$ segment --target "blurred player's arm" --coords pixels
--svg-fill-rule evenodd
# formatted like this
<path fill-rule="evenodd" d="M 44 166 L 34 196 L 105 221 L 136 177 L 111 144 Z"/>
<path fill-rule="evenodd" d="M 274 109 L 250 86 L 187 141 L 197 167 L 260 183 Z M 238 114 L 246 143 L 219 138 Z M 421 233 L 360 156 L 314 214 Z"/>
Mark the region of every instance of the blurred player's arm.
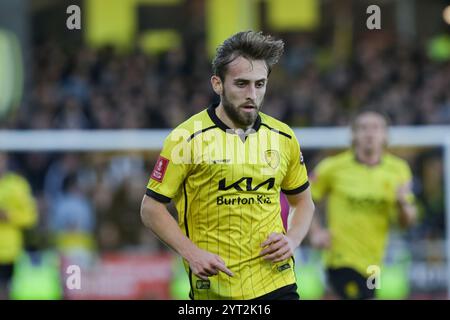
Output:
<path fill-rule="evenodd" d="M 323 224 L 325 212 L 325 208 L 324 203 L 328 194 L 334 170 L 332 163 L 326 159 L 317 165 L 317 166 L 311 174 L 310 178 L 313 198 L 318 205 L 317 209 L 312 221 L 308 236 L 311 246 L 312 246 L 318 249 L 328 249 L 331 245 L 331 236 L 329 231 Z"/>
<path fill-rule="evenodd" d="M 286 195 L 288 201 L 292 209 L 291 215 L 292 215 L 286 235 L 279 233 L 271 233 L 266 240 L 260 245 L 264 248 L 260 254 L 264 258 L 273 262 L 279 262 L 293 256 L 295 250 L 301 243 L 307 234 L 313 217 L 315 207 L 311 195 L 310 189 L 309 187 L 300 193 L 291 195 Z"/>
<path fill-rule="evenodd" d="M 406 228 L 416 223 L 417 218 L 417 211 L 416 207 L 413 202 L 412 187 L 411 188 L 412 183 L 410 182 L 402 185 L 398 188 L 396 196 L 399 213 L 399 223 L 402 228 Z"/>
<path fill-rule="evenodd" d="M 7 205 L 3 208 L 0 209 L 0 221 L 13 225 L 20 228 L 29 228 L 33 226 L 37 223 L 38 214 L 37 213 L 37 204 L 32 194 L 31 189 L 27 181 L 20 177 L 14 177 L 14 184 L 16 191 L 8 200 Z"/>
<path fill-rule="evenodd" d="M 330 247 L 331 243 L 331 237 L 328 229 L 324 227 L 321 223 L 320 218 L 321 210 L 316 210 L 316 214 L 314 216 L 312 220 L 311 225 L 308 236 L 311 246 L 320 249 L 326 249 Z"/>
<path fill-rule="evenodd" d="M 232 272 L 226 267 L 225 263 L 219 256 L 203 250 L 198 247 L 188 238 L 182 233 L 177 223 L 164 204 L 144 194 L 144 196 L 141 207 L 141 218 L 145 226 L 149 228 L 164 242 L 184 258 L 189 264 L 193 273 L 201 279 L 207 280 L 207 277 L 215 275 L 220 271 L 224 272 L 230 276 L 233 276 Z"/>

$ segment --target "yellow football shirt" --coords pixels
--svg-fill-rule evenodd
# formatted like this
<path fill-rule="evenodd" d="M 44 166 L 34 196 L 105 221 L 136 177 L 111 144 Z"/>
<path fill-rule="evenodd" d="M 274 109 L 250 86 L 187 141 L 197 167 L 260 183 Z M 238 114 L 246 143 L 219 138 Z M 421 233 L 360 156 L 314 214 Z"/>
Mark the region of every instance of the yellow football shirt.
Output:
<path fill-rule="evenodd" d="M 327 224 L 331 234 L 331 249 L 325 252 L 325 265 L 332 268 L 347 267 L 353 268 L 364 276 L 368 275 L 367 270 L 368 266 L 373 265 L 381 266 L 384 256 L 384 251 L 388 236 L 389 224 L 397 222 L 398 214 L 398 209 L 396 201 L 396 192 L 399 186 L 411 181 L 411 172 L 407 162 L 393 155 L 386 153 L 382 156 L 381 162 L 375 166 L 368 166 L 357 161 L 352 151 L 348 151 L 325 159 L 314 169 L 311 186 L 314 201 L 319 201 L 327 195 L 328 199 L 326 212 Z M 409 194 L 407 199 L 413 202 L 413 195 Z"/>
<path fill-rule="evenodd" d="M 275 264 L 265 260 L 258 255 L 262 249 L 259 245 L 273 232 L 285 232 L 280 213 L 280 191 L 290 194 L 300 193 L 309 186 L 306 168 L 302 158 L 299 144 L 292 130 L 285 124 L 267 115 L 260 113 L 251 131 L 244 139 L 226 126 L 217 116 L 215 112 L 216 104 L 207 109 L 195 115 L 174 129 L 166 139 L 159 158 L 156 163 L 147 187 L 147 195 L 165 203 L 173 200 L 176 206 L 180 228 L 198 247 L 220 256 L 235 276 L 231 277 L 221 272 L 205 282 L 194 275 L 185 260 L 185 266 L 188 273 L 191 286 L 190 298 L 195 299 L 250 299 L 258 297 L 295 282 L 293 258 Z"/>
<path fill-rule="evenodd" d="M 23 248 L 23 229 L 31 227 L 36 224 L 38 216 L 36 203 L 32 195 L 31 189 L 27 181 L 19 175 L 12 173 L 7 173 L 0 177 L 0 209 L 6 213 L 7 221 L 0 221 L 0 264 L 7 264 L 14 263 L 21 253 Z"/>

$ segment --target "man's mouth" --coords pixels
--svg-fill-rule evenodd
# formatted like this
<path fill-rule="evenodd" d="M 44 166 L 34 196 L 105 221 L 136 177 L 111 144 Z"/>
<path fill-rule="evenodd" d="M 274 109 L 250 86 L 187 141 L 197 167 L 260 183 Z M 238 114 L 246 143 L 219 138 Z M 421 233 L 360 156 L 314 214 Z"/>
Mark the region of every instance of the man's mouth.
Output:
<path fill-rule="evenodd" d="M 252 105 L 244 105 L 240 107 L 242 108 L 242 109 L 247 112 L 252 112 L 250 111 L 256 110 L 256 106 Z"/>

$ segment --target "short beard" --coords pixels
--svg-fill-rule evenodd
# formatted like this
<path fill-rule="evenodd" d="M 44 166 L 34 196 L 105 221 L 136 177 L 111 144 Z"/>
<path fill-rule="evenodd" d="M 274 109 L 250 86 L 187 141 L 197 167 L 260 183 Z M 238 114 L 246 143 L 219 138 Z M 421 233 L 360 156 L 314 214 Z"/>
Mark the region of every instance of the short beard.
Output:
<path fill-rule="evenodd" d="M 223 94 L 221 98 L 223 107 L 226 114 L 231 121 L 238 126 L 242 128 L 247 128 L 253 125 L 256 120 L 261 106 L 262 106 L 262 101 L 259 106 L 256 106 L 256 113 L 248 113 L 240 112 L 239 107 L 233 104 L 227 99 L 225 90 L 223 90 Z"/>

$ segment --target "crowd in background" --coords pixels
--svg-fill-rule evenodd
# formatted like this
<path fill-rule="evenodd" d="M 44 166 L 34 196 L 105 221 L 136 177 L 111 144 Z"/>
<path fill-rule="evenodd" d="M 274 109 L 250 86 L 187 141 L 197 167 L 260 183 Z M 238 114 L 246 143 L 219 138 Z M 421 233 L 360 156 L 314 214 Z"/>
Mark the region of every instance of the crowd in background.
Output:
<path fill-rule="evenodd" d="M 149 55 L 137 49 L 127 54 L 121 54 L 108 47 L 98 50 L 84 47 L 70 53 L 53 42 L 46 42 L 34 48 L 31 88 L 25 100 L 13 117 L 3 120 L 4 126 L 13 129 L 125 129 L 172 128 L 217 99 L 210 87 L 211 68 L 204 42 L 201 38 L 160 55 Z M 389 42 L 362 41 L 357 43 L 352 58 L 346 63 L 333 62 L 331 51 L 317 45 L 306 35 L 288 38 L 284 57 L 271 73 L 263 111 L 293 126 L 347 126 L 350 115 L 358 108 L 369 106 L 380 108 L 389 115 L 393 125 L 450 124 L 450 64 L 431 62 L 423 51 L 412 47 L 394 45 Z M 78 244 L 86 248 L 103 251 L 132 248 L 158 251 L 164 247 L 141 224 L 139 214 L 139 207 L 156 154 L 56 153 L 18 153 L 12 155 L 12 163 L 15 170 L 23 173 L 30 182 L 39 204 L 40 222 L 39 228 L 53 235 L 52 240 L 63 248 L 70 246 L 72 242 L 60 236 L 67 234 L 78 236 Z M 422 214 L 420 226 L 412 233 L 422 237 L 439 237 L 444 230 L 443 210 L 442 164 L 440 151 L 423 151 L 406 155 L 413 167 L 415 178 L 415 188 Z M 306 150 L 305 157 L 310 170 L 323 154 L 318 150 Z"/>
<path fill-rule="evenodd" d="M 136 49 L 133 53 L 122 55 L 109 48 L 95 50 L 84 47 L 69 53 L 54 43 L 48 42 L 36 47 L 33 54 L 33 78 L 31 91 L 21 110 L 11 122 L 9 126 L 26 129 L 109 129 L 134 128 L 172 128 L 216 99 L 209 82 L 211 74 L 210 61 L 207 55 L 204 41 L 199 41 L 173 49 L 164 54 L 152 56 Z M 385 111 L 390 117 L 394 125 L 450 124 L 450 64 L 434 63 L 427 58 L 423 50 L 379 41 L 363 40 L 356 45 L 352 59 L 346 63 L 337 63 L 332 60 L 332 52 L 316 45 L 306 36 L 297 36 L 286 41 L 286 51 L 280 65 L 276 67 L 271 75 L 264 111 L 277 117 L 293 126 L 325 126 L 346 125 L 350 114 L 357 108 L 365 106 L 375 106 Z"/>

